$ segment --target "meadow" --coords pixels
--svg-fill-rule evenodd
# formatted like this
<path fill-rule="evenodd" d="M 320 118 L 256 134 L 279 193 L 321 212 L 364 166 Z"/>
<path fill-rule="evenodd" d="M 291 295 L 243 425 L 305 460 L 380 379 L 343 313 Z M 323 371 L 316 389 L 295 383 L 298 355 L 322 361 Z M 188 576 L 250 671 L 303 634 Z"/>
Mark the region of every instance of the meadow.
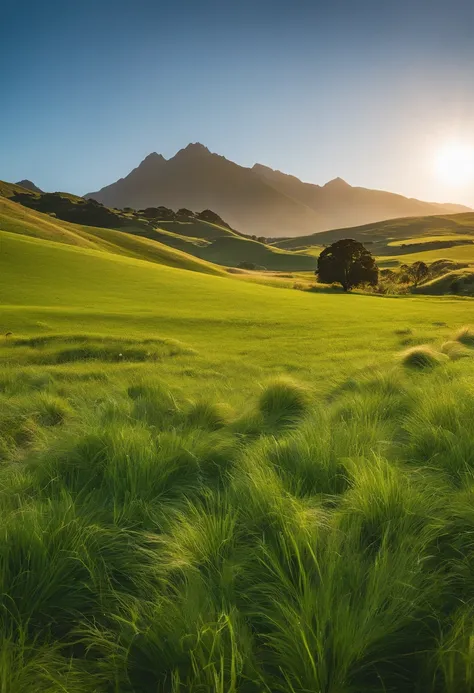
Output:
<path fill-rule="evenodd" d="M 471 693 L 474 689 L 473 492 L 474 332 L 461 326 L 474 322 L 474 303 L 468 298 L 416 296 L 398 297 L 302 292 L 244 281 L 237 277 L 183 269 L 95 247 L 75 246 L 11 232 L 0 232 L 1 270 L 0 477 L 0 693 L 135 693 L 392 692 Z"/>

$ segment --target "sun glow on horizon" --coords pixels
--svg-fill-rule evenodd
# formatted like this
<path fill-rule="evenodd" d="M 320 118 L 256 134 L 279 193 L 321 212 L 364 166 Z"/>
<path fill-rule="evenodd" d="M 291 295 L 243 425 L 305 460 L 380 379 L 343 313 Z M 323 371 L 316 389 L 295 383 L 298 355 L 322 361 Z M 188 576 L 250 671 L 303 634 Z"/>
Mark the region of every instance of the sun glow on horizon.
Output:
<path fill-rule="evenodd" d="M 446 185 L 453 187 L 464 187 L 470 184 L 474 185 L 474 146 L 456 141 L 445 143 L 440 149 L 436 156 L 435 167 L 438 178 Z"/>

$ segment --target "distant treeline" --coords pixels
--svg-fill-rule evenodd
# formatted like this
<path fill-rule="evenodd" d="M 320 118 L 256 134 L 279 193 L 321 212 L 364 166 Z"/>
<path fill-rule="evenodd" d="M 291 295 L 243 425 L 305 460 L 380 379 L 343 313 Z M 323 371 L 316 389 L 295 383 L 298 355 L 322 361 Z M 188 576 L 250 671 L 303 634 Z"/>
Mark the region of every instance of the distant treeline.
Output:
<path fill-rule="evenodd" d="M 199 212 L 194 212 L 183 207 L 177 211 L 161 206 L 137 210 L 127 207 L 123 209 L 111 209 L 90 198 L 86 199 L 58 192 L 50 193 L 26 193 L 21 192 L 14 195 L 11 199 L 16 202 L 31 209 L 54 216 L 65 221 L 92 226 L 110 228 L 121 228 L 132 225 L 146 228 L 164 221 L 188 222 L 192 219 L 218 225 L 233 230 L 218 214 L 208 209 Z"/>

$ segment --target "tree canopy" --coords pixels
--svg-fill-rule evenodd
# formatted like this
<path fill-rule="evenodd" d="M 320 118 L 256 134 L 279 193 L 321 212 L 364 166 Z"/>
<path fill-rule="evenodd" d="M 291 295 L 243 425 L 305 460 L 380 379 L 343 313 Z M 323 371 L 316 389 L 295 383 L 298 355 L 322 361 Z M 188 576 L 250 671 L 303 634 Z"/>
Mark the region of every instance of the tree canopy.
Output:
<path fill-rule="evenodd" d="M 340 283 L 345 292 L 354 287 L 365 283 L 376 285 L 378 281 L 378 268 L 372 254 L 365 248 L 363 244 L 353 239 L 343 239 L 334 243 L 322 251 L 318 259 L 318 267 L 317 274 L 321 283 Z"/>

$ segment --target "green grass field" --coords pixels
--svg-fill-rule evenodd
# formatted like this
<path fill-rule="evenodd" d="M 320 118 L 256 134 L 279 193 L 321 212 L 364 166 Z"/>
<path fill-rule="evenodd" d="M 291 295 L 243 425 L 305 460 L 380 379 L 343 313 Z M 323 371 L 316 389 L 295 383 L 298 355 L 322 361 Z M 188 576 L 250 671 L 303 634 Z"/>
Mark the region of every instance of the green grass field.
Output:
<path fill-rule="evenodd" d="M 467 298 L 418 296 L 398 297 L 302 292 L 244 281 L 238 276 L 183 269 L 142 256 L 143 246 L 117 246 L 116 231 L 85 232 L 77 244 L 47 240 L 48 227 L 26 218 L 0 235 L 0 359 L 0 529 L 0 692 L 5 693 L 308 693 L 471 693 L 474 689 L 474 550 L 474 436 L 473 419 L 474 331 L 460 327 L 474 321 L 474 302 Z"/>
<path fill-rule="evenodd" d="M 474 301 L 440 294 L 472 279 L 469 266 L 433 280 L 419 290 L 434 294 L 390 297 L 348 293 L 295 291 L 292 284 L 307 281 L 306 273 L 229 273 L 220 267 L 225 253 L 235 260 L 246 243 L 266 254 L 269 248 L 217 227 L 218 237 L 187 235 L 180 224 L 156 230 L 157 239 L 167 236 L 176 247 L 143 236 L 139 228 L 129 232 L 68 224 L 0 197 L 0 582 L 0 693 L 470 693 L 474 692 L 474 504 L 474 329 Z M 438 249 L 409 253 L 386 238 L 386 258 L 410 262 Z M 209 252 L 205 259 L 182 252 L 189 244 Z M 422 243 L 439 243 L 439 233 L 431 230 Z M 469 244 L 447 249 L 467 254 Z M 274 257 L 298 254 L 274 249 Z M 215 259 L 209 249 L 222 247 Z"/>
<path fill-rule="evenodd" d="M 438 260 L 445 259 L 470 265 L 474 263 L 474 243 L 469 244 L 460 244 L 440 249 L 430 249 L 428 243 L 421 251 L 410 253 L 406 253 L 401 256 L 400 255 L 384 256 L 379 259 L 379 266 L 383 267 L 385 264 L 389 265 L 394 262 L 398 264 L 411 264 L 416 261 L 421 260 L 428 264 Z"/>

